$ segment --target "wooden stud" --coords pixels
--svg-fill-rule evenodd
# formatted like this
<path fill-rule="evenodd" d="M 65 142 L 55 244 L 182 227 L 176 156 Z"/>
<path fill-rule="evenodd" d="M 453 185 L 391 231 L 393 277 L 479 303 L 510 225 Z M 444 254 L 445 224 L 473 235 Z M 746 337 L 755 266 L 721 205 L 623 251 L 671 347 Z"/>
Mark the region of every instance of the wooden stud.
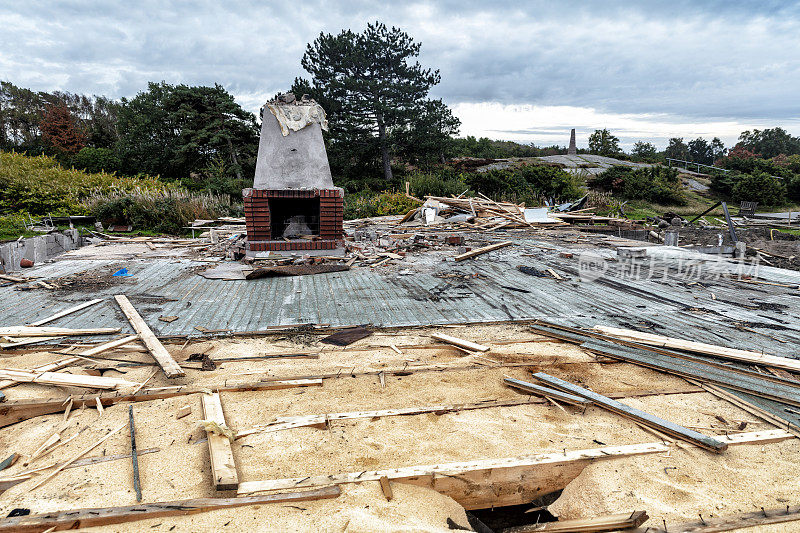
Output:
<path fill-rule="evenodd" d="M 502 533 L 530 533 L 535 532 L 558 533 L 577 533 L 590 532 L 594 533 L 614 531 L 637 528 L 650 518 L 645 511 L 635 511 L 631 513 L 624 513 L 588 518 L 565 520 L 520 526 L 504 529 Z"/>
<path fill-rule="evenodd" d="M 86 308 L 90 306 L 94 305 L 103 301 L 102 299 L 93 299 L 95 300 L 88 301 L 55 314 L 49 317 L 28 324 L 28 326 L 40 326 L 44 324 L 55 320 Z"/>
<path fill-rule="evenodd" d="M 513 245 L 513 241 L 506 241 L 476 249 L 457 256 L 454 258 L 456 262 L 462 261 L 468 259 L 505 247 Z"/>
<path fill-rule="evenodd" d="M 440 333 L 435 333 L 430 336 L 434 339 L 471 351 L 486 352 L 490 350 L 490 347 L 473 342 L 448 335 Z"/>

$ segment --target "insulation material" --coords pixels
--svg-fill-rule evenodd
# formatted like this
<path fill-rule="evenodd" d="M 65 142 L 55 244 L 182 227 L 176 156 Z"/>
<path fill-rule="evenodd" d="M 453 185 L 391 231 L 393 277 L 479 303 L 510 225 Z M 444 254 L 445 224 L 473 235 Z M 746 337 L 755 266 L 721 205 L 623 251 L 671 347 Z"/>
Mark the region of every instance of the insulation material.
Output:
<path fill-rule="evenodd" d="M 291 131 L 298 131 L 314 123 L 319 123 L 323 130 L 328 131 L 328 123 L 326 117 L 325 112 L 321 106 L 315 102 L 312 101 L 307 104 L 283 104 L 269 101 L 266 105 L 267 109 L 275 116 L 280 126 L 281 132 L 284 137 L 289 135 Z"/>

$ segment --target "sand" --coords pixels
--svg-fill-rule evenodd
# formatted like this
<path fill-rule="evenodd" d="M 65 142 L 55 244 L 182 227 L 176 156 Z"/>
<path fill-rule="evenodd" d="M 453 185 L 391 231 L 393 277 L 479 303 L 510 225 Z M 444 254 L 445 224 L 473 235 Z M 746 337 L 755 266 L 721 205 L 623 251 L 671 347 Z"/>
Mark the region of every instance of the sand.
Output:
<path fill-rule="evenodd" d="M 205 351 L 213 357 L 302 352 L 319 354 L 319 358 L 230 362 L 209 373 L 190 369 L 181 381 L 205 387 L 276 377 L 340 372 L 340 377 L 324 380 L 324 386 L 253 392 L 223 392 L 222 401 L 228 425 L 237 430 L 266 423 L 278 417 L 523 398 L 519 393 L 502 385 L 504 374 L 527 380 L 530 370 L 543 371 L 605 393 L 688 386 L 682 379 L 624 363 L 602 364 L 576 346 L 546 341 L 519 324 L 390 331 L 366 338 L 345 349 L 318 345 L 314 336 L 221 340 L 168 347 L 178 361 Z M 533 402 L 525 405 L 448 413 L 336 421 L 326 430 L 305 427 L 244 437 L 233 444 L 240 480 L 248 481 L 502 457 L 658 441 L 655 436 L 618 416 L 590 406 L 586 411 Z M 671 448 L 671 453 L 609 460 L 589 465 L 550 508 L 553 513 L 569 518 L 646 509 L 655 525 L 693 520 L 699 512 L 708 517 L 750 511 L 798 501 L 800 468 L 793 460 L 800 448 L 800 440 L 776 443 L 737 446 L 720 455 L 689 446 Z M 466 527 L 464 510 L 451 499 L 427 489 L 394 483 L 395 500 L 387 503 L 376 481 L 342 486 L 343 495 L 333 500 L 257 506 L 136 522 L 103 529 L 110 531 L 321 531 L 447 531 L 447 517 Z M 161 451 L 140 457 L 144 502 L 219 496 L 213 489 L 205 433 L 196 426 L 201 414 L 199 395 L 134 403 L 139 449 L 158 447 Z M 0 494 L 0 512 L 23 506 L 35 513 L 76 508 L 135 504 L 130 459 L 65 470 L 33 492 L 31 480 Z M 746 432 L 772 428 L 747 413 L 704 392 L 625 399 L 631 405 L 710 434 L 731 431 L 739 422 L 748 421 Z M 32 467 L 67 459 L 127 419 L 127 403 L 106 408 L 101 417 L 95 409 L 77 409 L 70 416 L 65 439 L 86 425 L 91 428 Z M 62 414 L 39 417 L 1 429 L 1 454 L 33 452 L 63 420 Z M 434 330 L 492 345 L 485 357 L 506 363 L 528 362 L 531 367 L 482 365 L 450 348 L 423 349 Z M 435 365 L 457 369 L 386 377 L 383 389 L 377 377 L 362 372 Z M 94 456 L 129 452 L 128 432 L 124 430 L 88 454 Z M 52 396 L 56 389 L 39 385 L 21 385 L 5 390 L 10 399 Z M 27 368 L 53 360 L 53 354 L 31 353 L 4 358 L 6 366 Z M 150 366 L 110 370 L 105 373 L 140 381 L 151 373 Z M 149 355 L 122 351 L 106 354 L 111 358 L 148 362 Z M 177 420 L 175 414 L 184 404 L 193 407 L 191 415 Z M 158 374 L 148 387 L 175 383 Z M 409 346 L 399 355 L 388 345 Z M 8 474 L 24 469 L 19 462 Z M 531 342 L 503 344 L 516 339 Z"/>

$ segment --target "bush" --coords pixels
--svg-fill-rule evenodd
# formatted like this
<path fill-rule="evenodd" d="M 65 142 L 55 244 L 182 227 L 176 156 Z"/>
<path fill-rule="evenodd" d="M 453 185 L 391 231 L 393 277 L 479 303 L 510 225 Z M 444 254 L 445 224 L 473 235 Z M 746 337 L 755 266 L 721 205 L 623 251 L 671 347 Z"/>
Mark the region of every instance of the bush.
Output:
<path fill-rule="evenodd" d="M 590 186 L 620 195 L 627 199 L 634 200 L 638 199 L 665 205 L 685 205 L 686 200 L 681 190 L 681 185 L 678 170 L 657 165 L 652 167 L 637 168 L 622 166 L 615 166 L 590 180 Z"/>
<path fill-rule="evenodd" d="M 147 230 L 160 233 L 181 234 L 185 232 L 184 228 L 197 219 L 211 219 L 239 214 L 230 202 L 230 197 L 226 195 L 202 194 L 185 191 L 173 191 L 169 190 L 151 191 L 115 191 L 110 193 L 98 194 L 86 200 L 85 204 L 90 212 L 106 225 L 111 224 L 130 225 L 139 230 Z"/>
<path fill-rule="evenodd" d="M 434 172 L 415 172 L 406 177 L 405 181 L 409 181 L 411 194 L 419 198 L 423 198 L 426 196 L 456 196 L 469 191 L 469 187 L 465 181 L 463 175 L 452 169 L 445 168 Z"/>
<path fill-rule="evenodd" d="M 107 148 L 101 148 L 85 147 L 72 157 L 72 165 L 77 169 L 81 169 L 87 172 L 93 173 L 102 172 L 115 172 L 119 170 L 121 163 L 115 151 Z"/>
<path fill-rule="evenodd" d="M 752 201 L 757 202 L 761 205 L 773 206 L 785 204 L 787 193 L 787 187 L 780 179 L 764 172 L 755 172 L 752 174 L 741 175 L 736 181 L 732 189 L 732 198 L 736 201 Z"/>
<path fill-rule="evenodd" d="M 524 165 L 518 168 L 499 170 L 491 170 L 479 173 L 473 173 L 465 175 L 464 180 L 472 190 L 498 200 L 505 200 L 529 204 L 539 204 L 546 200 L 553 200 L 557 201 L 575 199 L 584 193 L 584 180 L 581 175 L 571 173 L 559 168 L 547 165 Z"/>
<path fill-rule="evenodd" d="M 404 214 L 414 207 L 419 206 L 419 203 L 406 197 L 404 193 L 389 191 L 378 193 L 368 190 L 353 194 L 345 195 L 344 200 L 344 218 L 349 220 L 354 219 L 389 215 Z"/>

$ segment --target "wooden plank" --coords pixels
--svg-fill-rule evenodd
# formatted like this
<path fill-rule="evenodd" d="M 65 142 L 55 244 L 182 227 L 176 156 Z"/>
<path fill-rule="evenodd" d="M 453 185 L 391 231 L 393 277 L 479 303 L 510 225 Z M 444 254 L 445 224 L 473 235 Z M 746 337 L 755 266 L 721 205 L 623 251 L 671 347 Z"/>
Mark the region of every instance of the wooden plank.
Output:
<path fill-rule="evenodd" d="M 244 495 L 264 491 L 320 487 L 332 484 L 357 483 L 367 481 L 378 481 L 385 476 L 391 481 L 429 487 L 451 497 L 467 509 L 476 509 L 528 503 L 539 496 L 561 490 L 571 481 L 592 461 L 621 457 L 666 452 L 670 448 L 662 443 L 650 443 L 541 454 L 519 457 L 405 467 L 394 469 L 326 475 L 318 475 L 295 478 L 244 482 L 239 484 L 238 495 Z"/>
<path fill-rule="evenodd" d="M 138 334 L 113 341 L 108 342 L 80 353 L 81 356 L 90 356 L 95 355 L 138 339 Z M 78 362 L 81 361 L 81 357 L 68 357 L 55 362 L 42 365 L 33 369 L 32 372 L 52 372 L 61 369 Z M 20 383 L 19 381 L 11 380 L 0 380 L 0 390 Z"/>
<path fill-rule="evenodd" d="M 236 433 L 236 439 L 241 438 L 254 433 L 271 432 L 300 427 L 318 426 L 325 427 L 331 420 L 343 420 L 367 418 L 378 418 L 392 416 L 414 415 L 428 413 L 443 414 L 449 412 L 455 412 L 469 410 L 526 405 L 534 402 L 527 400 L 501 400 L 475 403 L 402 408 L 368 411 L 342 412 L 335 413 L 280 417 L 270 423 L 242 430 Z"/>
<path fill-rule="evenodd" d="M 138 334 L 141 340 L 159 365 L 163 370 L 166 376 L 170 378 L 184 376 L 185 372 L 183 370 L 164 347 L 124 294 L 122 295 L 116 295 L 115 299 L 133 328 Z"/>
<path fill-rule="evenodd" d="M 330 486 L 310 491 L 272 494 L 261 496 L 230 498 L 203 498 L 142 504 L 131 506 L 80 509 L 0 519 L 0 532 L 39 533 L 50 528 L 57 530 L 73 530 L 99 526 L 106 526 L 142 520 L 172 516 L 180 516 L 236 507 L 274 503 L 285 503 L 325 499 L 338 497 L 341 493 L 339 487 Z"/>
<path fill-rule="evenodd" d="M 653 346 L 675 349 L 715 356 L 720 358 L 785 369 L 785 370 L 800 371 L 800 360 L 791 359 L 784 357 L 763 354 L 758 352 L 735 349 L 709 344 L 646 333 L 626 329 L 597 325 L 593 330 L 607 335 L 625 340 Z"/>
<path fill-rule="evenodd" d="M 704 517 L 700 520 L 678 524 L 667 524 L 667 530 L 657 527 L 648 528 L 649 533 L 714 533 L 737 530 L 752 527 L 791 522 L 800 520 L 800 505 L 782 507 L 723 517 Z M 780 531 L 789 531 L 793 529 L 797 530 L 797 526 L 792 526 L 791 529 L 780 529 Z M 641 528 L 637 529 L 637 533 L 642 532 Z M 778 531 L 776 528 L 769 531 Z"/>
<path fill-rule="evenodd" d="M 131 335 L 125 337 L 107 342 L 86 350 L 79 353 L 79 355 L 86 357 L 94 356 L 104 352 L 130 343 L 139 339 L 139 335 Z"/>
<path fill-rule="evenodd" d="M 216 490 L 233 490 L 239 487 L 239 481 L 234 458 L 230 441 L 227 436 L 222 435 L 207 429 L 207 438 L 213 478 Z M 219 393 L 201 395 L 204 419 L 213 422 L 222 428 L 226 428 L 225 420 Z"/>
<path fill-rule="evenodd" d="M 472 258 L 504 247 L 510 246 L 514 243 L 511 241 L 506 241 L 476 249 L 457 256 L 453 259 L 457 262 Z"/>
<path fill-rule="evenodd" d="M 727 448 L 727 444 L 698 432 L 681 426 L 651 414 L 629 406 L 622 403 L 542 372 L 533 374 L 533 377 L 549 386 L 587 399 L 599 406 L 669 435 L 686 441 L 719 454 Z"/>
<path fill-rule="evenodd" d="M 119 378 L 90 376 L 51 372 L 31 372 L 19 370 L 5 369 L 0 369 L 0 379 L 21 382 L 73 387 L 91 388 L 100 389 L 115 389 L 123 387 L 135 387 L 138 383 Z"/>
<path fill-rule="evenodd" d="M 634 511 L 630 513 L 624 513 L 588 518 L 575 519 L 519 526 L 504 529 L 502 533 L 531 533 L 536 532 L 559 533 L 595 533 L 615 531 L 638 527 L 650 518 L 645 511 Z"/>
<path fill-rule="evenodd" d="M 29 326 L 11 326 L 0 328 L 0 337 L 44 337 L 67 336 L 100 335 L 106 335 L 119 333 L 122 328 L 98 328 L 76 329 L 37 326 L 33 327 Z"/>
<path fill-rule="evenodd" d="M 55 320 L 94 305 L 103 301 L 102 299 L 95 299 L 89 301 L 67 309 L 55 314 L 51 316 L 28 324 L 28 326 L 40 326 L 44 324 Z"/>
<path fill-rule="evenodd" d="M 439 333 L 435 333 L 430 336 L 434 339 L 468 350 L 473 351 L 486 352 L 490 350 L 490 347 L 486 346 L 470 341 L 451 336 L 446 334 Z"/>
<path fill-rule="evenodd" d="M 73 395 L 74 407 L 79 408 L 84 406 L 95 407 L 98 398 L 104 407 L 122 402 L 137 402 L 168 398 L 206 392 L 207 388 L 184 386 L 173 386 L 142 390 L 134 394 L 128 392 L 108 393 L 99 395 L 95 394 Z M 38 416 L 60 412 L 64 410 L 64 396 L 55 398 L 27 400 L 9 401 L 0 404 L 0 427 L 5 427 L 12 424 Z M 215 390 L 227 392 L 263 390 L 269 390 L 322 385 L 322 379 L 298 379 L 278 381 L 245 383 L 219 387 L 215 387 Z"/>
<path fill-rule="evenodd" d="M 57 340 L 63 338 L 58 336 L 45 336 L 41 337 L 14 337 L 15 341 L 13 342 L 0 342 L 0 349 L 6 349 L 11 350 L 25 346 Z"/>

